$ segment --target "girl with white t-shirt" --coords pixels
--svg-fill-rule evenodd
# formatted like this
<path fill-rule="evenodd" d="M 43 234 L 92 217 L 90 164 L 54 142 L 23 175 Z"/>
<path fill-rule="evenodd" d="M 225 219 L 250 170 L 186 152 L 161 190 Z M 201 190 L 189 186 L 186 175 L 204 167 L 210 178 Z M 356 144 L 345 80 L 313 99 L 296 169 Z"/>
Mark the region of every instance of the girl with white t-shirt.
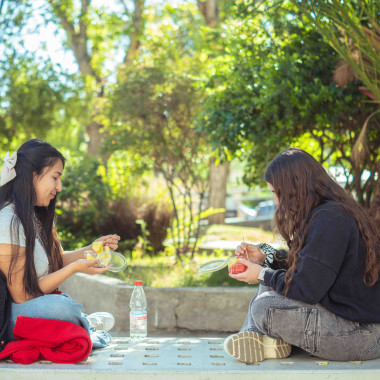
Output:
<path fill-rule="evenodd" d="M 55 210 L 57 194 L 62 190 L 61 178 L 66 160 L 61 153 L 49 144 L 38 139 L 26 141 L 14 154 L 5 156 L 0 179 L 0 270 L 7 279 L 7 287 L 12 299 L 10 322 L 8 330 L 8 339 L 13 340 L 13 330 L 18 316 L 63 320 L 83 326 L 87 331 L 92 332 L 94 347 L 103 347 L 109 342 L 110 336 L 103 332 L 112 328 L 114 323 L 112 315 L 108 313 L 98 313 L 88 316 L 82 313 L 82 307 L 65 294 L 52 294 L 63 282 L 75 273 L 97 274 L 104 273 L 107 269 L 97 267 L 97 260 L 89 261 L 84 258 L 84 251 L 90 248 L 86 247 L 73 251 L 63 251 L 58 238 L 55 223 Z M 120 237 L 116 235 L 108 235 L 96 240 L 116 251 Z M 105 330 L 97 333 L 93 327 Z"/>

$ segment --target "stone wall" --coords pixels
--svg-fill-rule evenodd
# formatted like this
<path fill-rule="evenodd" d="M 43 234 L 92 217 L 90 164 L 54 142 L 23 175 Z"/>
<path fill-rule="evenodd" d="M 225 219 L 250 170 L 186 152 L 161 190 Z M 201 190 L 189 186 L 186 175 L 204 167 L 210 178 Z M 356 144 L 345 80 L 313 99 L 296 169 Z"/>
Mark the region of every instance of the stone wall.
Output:
<path fill-rule="evenodd" d="M 148 306 L 148 332 L 157 334 L 168 332 L 176 333 L 193 332 L 220 332 L 235 332 L 239 330 L 245 319 L 249 303 L 256 291 L 256 287 L 225 287 L 203 288 L 198 287 L 170 288 L 164 288 L 144 287 Z M 63 292 L 67 293 L 78 302 L 83 304 L 84 312 L 89 313 L 100 311 L 107 311 L 115 315 L 116 323 L 113 331 L 122 332 L 129 332 L 129 302 L 133 287 L 119 280 L 102 275 L 93 276 L 82 274 L 75 274 L 60 287 Z"/>

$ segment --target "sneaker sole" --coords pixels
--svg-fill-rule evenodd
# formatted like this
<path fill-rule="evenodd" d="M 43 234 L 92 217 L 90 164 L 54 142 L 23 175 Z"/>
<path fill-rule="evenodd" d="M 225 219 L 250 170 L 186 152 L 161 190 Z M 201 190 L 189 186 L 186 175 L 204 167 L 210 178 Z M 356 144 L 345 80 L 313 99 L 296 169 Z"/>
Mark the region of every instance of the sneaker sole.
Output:
<path fill-rule="evenodd" d="M 234 335 L 226 339 L 224 348 L 229 355 L 245 363 L 251 363 L 260 362 L 266 359 L 281 359 L 289 356 L 291 352 L 291 345 L 285 342 L 281 339 L 275 339 L 252 332 L 243 332 Z"/>

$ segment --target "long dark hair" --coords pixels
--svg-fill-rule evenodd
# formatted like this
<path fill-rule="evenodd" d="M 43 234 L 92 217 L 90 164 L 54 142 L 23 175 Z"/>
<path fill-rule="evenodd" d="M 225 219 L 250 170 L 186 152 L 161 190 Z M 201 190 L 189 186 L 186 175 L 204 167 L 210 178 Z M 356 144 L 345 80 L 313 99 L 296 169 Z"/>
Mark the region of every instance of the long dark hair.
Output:
<path fill-rule="evenodd" d="M 65 165 L 65 159 L 61 153 L 49 144 L 38 139 L 31 139 L 23 144 L 17 151 L 16 176 L 13 180 L 0 187 L 0 209 L 10 203 L 14 204 L 15 214 L 12 220 L 11 227 L 12 255 L 8 275 L 8 282 L 12 282 L 12 273 L 19 258 L 19 237 L 20 223 L 24 230 L 26 247 L 25 248 L 26 253 L 23 283 L 26 293 L 35 296 L 42 294 L 38 282 L 34 261 L 35 238 L 39 238 L 46 253 L 49 261 L 49 273 L 62 268 L 62 250 L 54 227 L 56 198 L 52 199 L 48 207 L 35 207 L 36 195 L 33 183 L 33 175 L 40 176 L 46 168 L 54 166 L 58 159 Z M 39 224 L 39 231 L 36 230 Z"/>
<path fill-rule="evenodd" d="M 288 263 L 288 268 L 285 279 L 286 291 L 287 292 L 297 265 L 297 255 L 304 245 L 307 231 L 312 220 L 310 216 L 311 211 L 320 204 L 328 202 L 337 204 L 356 220 L 362 238 L 366 248 L 366 252 L 364 260 L 365 266 L 363 276 L 364 283 L 368 286 L 372 286 L 379 280 L 380 260 L 380 231 L 374 220 L 372 220 L 365 210 L 359 205 L 349 193 L 345 191 L 309 153 L 297 148 L 288 148 L 277 155 L 269 164 L 265 173 L 265 180 L 272 185 L 279 200 L 279 205 L 275 213 L 275 222 L 280 233 L 287 243 L 289 248 Z"/>

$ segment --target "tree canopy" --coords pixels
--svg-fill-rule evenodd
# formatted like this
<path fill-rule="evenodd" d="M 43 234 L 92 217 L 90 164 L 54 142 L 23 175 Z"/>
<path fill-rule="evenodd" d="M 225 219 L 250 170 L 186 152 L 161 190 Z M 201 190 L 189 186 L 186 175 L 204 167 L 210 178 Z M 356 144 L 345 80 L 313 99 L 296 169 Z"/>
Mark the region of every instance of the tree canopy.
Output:
<path fill-rule="evenodd" d="M 376 109 L 376 105 L 369 103 L 354 81 L 343 87 L 334 82 L 333 75 L 340 57 L 310 22 L 300 17 L 299 11 L 293 4 L 284 2 L 282 6 L 269 7 L 264 4 L 252 13 L 249 6 L 240 6 L 239 18 L 227 24 L 220 36 L 224 44 L 225 54 L 208 82 L 208 90 L 211 95 L 207 99 L 200 124 L 209 134 L 222 155 L 240 156 L 248 159 L 245 180 L 249 183 L 257 183 L 267 162 L 279 151 L 288 145 L 297 145 L 316 155 L 321 163 L 348 167 L 359 182 L 365 167 L 374 174 L 376 170 L 376 157 L 380 143 L 380 135 L 376 124 L 371 126 L 371 155 L 359 171 L 353 171 L 353 164 L 350 153 L 368 115 Z M 375 187 L 373 181 L 355 188 L 360 202 L 368 206 Z"/>
<path fill-rule="evenodd" d="M 167 224 L 173 214 L 172 234 L 177 240 L 177 254 L 189 249 L 194 251 L 207 196 L 221 190 L 215 183 L 214 164 L 240 159 L 245 165 L 244 181 L 249 185 L 261 184 L 264 167 L 278 152 L 289 145 L 298 146 L 313 154 L 323 165 L 342 167 L 348 177 L 346 188 L 355 195 L 360 203 L 369 207 L 377 196 L 380 211 L 380 136 L 378 103 L 379 99 L 379 14 L 376 0 L 285 0 L 195 0 L 184 2 L 151 4 L 141 0 L 101 2 L 86 0 L 79 2 L 70 0 L 0 1 L 0 135 L 0 151 L 14 150 L 25 138 L 36 137 L 46 139 L 64 151 L 74 164 L 68 176 L 67 193 L 61 206 L 75 205 L 65 223 L 83 227 L 91 235 L 91 222 L 102 214 L 95 208 L 108 207 L 115 213 L 118 209 L 133 209 L 130 193 L 138 194 L 131 185 L 144 186 L 141 179 L 149 171 L 152 183 L 161 178 L 165 181 L 171 204 L 162 219 Z M 78 177 L 82 164 L 90 184 L 103 181 L 88 192 Z M 52 41 L 63 59 L 55 58 L 49 45 Z M 29 48 L 30 35 L 34 36 L 39 47 Z M 80 215 L 87 219 L 85 226 L 76 223 Z M 139 209 L 132 218 L 135 228 L 138 215 Z M 97 201 L 93 204 L 86 199 L 91 195 Z M 135 232 L 141 233 L 143 222 Z M 76 202 L 79 193 L 82 201 Z"/>

